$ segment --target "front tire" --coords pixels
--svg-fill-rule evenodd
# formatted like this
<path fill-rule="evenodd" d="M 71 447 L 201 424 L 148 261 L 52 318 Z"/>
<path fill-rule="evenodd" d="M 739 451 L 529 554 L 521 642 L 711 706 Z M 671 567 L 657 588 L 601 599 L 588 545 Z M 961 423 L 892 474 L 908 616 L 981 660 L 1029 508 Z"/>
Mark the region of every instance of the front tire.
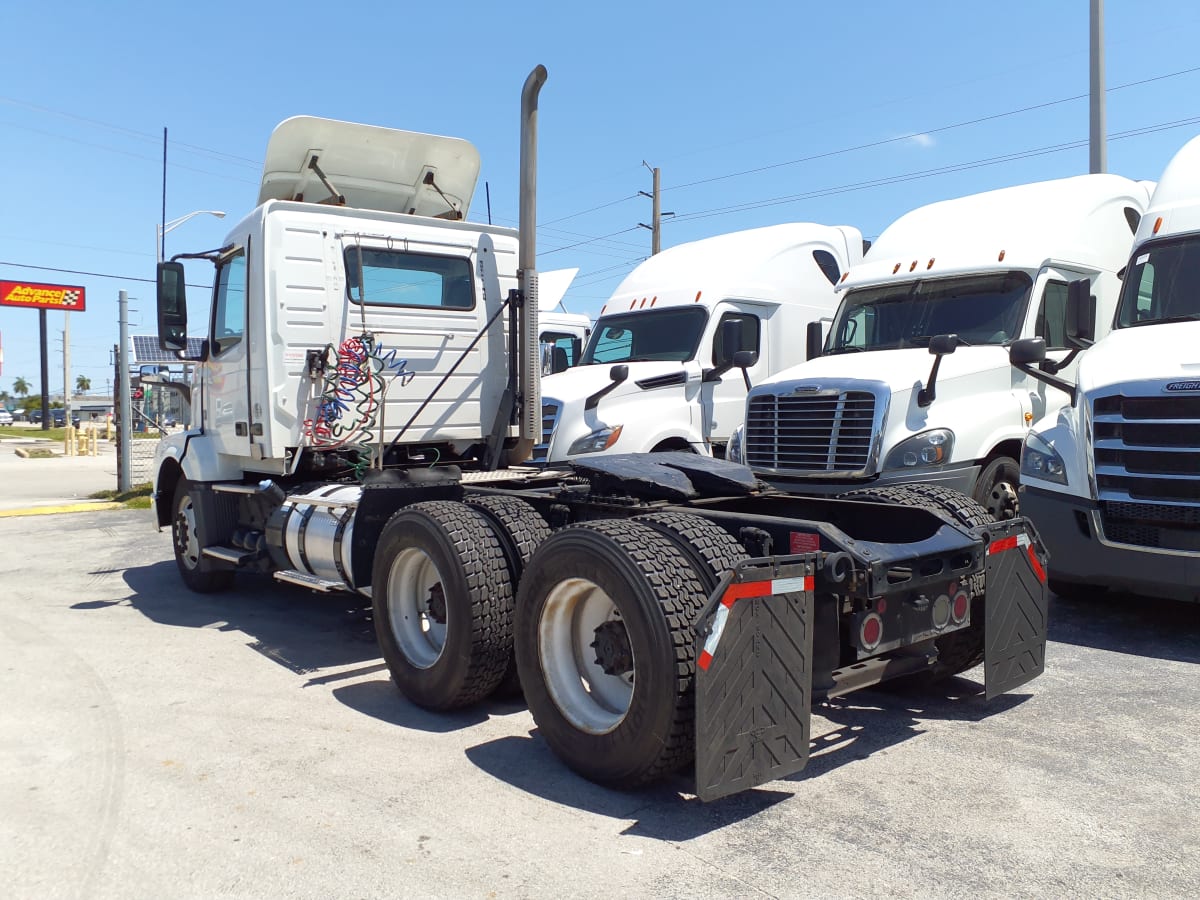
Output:
<path fill-rule="evenodd" d="M 176 562 L 182 579 L 188 588 L 197 593 L 215 593 L 229 589 L 234 583 L 235 571 L 222 567 L 215 561 L 203 555 L 205 525 L 200 511 L 191 494 L 192 482 L 182 476 L 177 482 L 172 503 L 172 539 Z"/>
<path fill-rule="evenodd" d="M 623 789 L 639 787 L 678 769 L 694 758 L 694 708 L 695 620 L 706 600 L 703 583 L 684 554 L 667 538 L 642 523 L 608 519 L 566 527 L 550 536 L 531 558 L 518 594 L 515 644 L 519 673 L 529 708 L 548 746 L 573 770 L 596 783 Z"/>
<path fill-rule="evenodd" d="M 998 521 L 1008 521 L 1020 515 L 1019 497 L 1018 493 L 1020 469 L 1017 461 L 1009 457 L 1001 456 L 992 460 L 982 471 L 973 492 L 973 498 L 985 508 Z"/>
<path fill-rule="evenodd" d="M 504 554 L 497 538 L 481 514 L 462 502 L 432 501 L 414 504 L 395 513 L 385 526 L 378 541 L 372 576 L 372 601 L 376 635 L 395 684 L 410 701 L 426 709 L 447 710 L 468 705 L 486 697 L 499 685 L 511 653 L 513 596 Z"/>

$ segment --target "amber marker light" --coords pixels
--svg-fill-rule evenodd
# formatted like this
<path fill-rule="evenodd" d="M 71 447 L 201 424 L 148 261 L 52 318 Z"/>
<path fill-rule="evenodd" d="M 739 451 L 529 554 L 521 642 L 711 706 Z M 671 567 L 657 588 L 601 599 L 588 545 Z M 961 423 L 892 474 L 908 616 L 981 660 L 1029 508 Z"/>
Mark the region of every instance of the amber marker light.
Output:
<path fill-rule="evenodd" d="M 1001 250 L 998 256 L 998 261 L 1003 261 L 1005 257 L 1006 253 L 1006 251 L 1005 250 Z"/>
<path fill-rule="evenodd" d="M 1163 218 L 1161 217 L 1157 217 L 1152 233 L 1156 235 L 1159 231 L 1163 223 Z"/>
<path fill-rule="evenodd" d="M 935 262 L 935 258 L 931 258 L 928 263 L 926 268 L 928 270 L 932 268 Z"/>

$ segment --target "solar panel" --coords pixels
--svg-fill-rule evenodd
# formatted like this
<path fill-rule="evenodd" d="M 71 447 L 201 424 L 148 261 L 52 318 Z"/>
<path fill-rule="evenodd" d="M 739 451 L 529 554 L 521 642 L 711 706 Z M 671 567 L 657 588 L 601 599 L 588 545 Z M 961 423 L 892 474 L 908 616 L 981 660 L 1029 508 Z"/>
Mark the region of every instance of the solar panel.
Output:
<path fill-rule="evenodd" d="M 168 351 L 160 348 L 157 335 L 131 335 L 132 354 L 131 365 L 155 363 L 180 363 L 183 358 L 175 351 Z M 196 337 L 188 337 L 186 356 L 194 359 L 199 357 L 203 339 Z"/>

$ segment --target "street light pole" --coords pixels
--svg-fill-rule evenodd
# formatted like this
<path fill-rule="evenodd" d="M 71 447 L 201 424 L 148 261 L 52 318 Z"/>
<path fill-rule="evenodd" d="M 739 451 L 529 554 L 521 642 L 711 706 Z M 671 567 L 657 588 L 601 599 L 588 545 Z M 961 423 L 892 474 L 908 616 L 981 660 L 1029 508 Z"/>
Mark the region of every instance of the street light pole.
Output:
<path fill-rule="evenodd" d="M 162 262 L 165 257 L 165 235 L 195 216 L 202 215 L 212 215 L 217 218 L 222 218 L 227 214 L 223 211 L 213 210 L 197 210 L 162 224 L 156 224 L 156 243 L 157 261 Z"/>

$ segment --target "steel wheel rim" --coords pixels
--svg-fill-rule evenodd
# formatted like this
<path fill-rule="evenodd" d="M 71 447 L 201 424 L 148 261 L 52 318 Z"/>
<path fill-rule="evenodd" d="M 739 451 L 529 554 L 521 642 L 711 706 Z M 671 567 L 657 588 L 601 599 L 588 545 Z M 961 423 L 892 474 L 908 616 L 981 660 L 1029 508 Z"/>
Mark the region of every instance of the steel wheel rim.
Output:
<path fill-rule="evenodd" d="M 991 515 L 998 521 L 1008 520 L 1017 517 L 1019 508 L 1019 498 L 1015 487 L 1009 480 L 1001 478 L 994 483 L 988 495 L 986 507 Z"/>
<path fill-rule="evenodd" d="M 584 578 L 569 578 L 557 583 L 547 596 L 539 623 L 538 634 L 541 666 L 547 689 L 558 710 L 576 729 L 591 734 L 606 734 L 618 727 L 628 712 L 634 692 L 634 672 L 609 676 L 595 661 L 596 654 L 591 645 L 597 626 L 609 621 L 620 621 L 621 617 L 615 604 L 602 587 Z"/>
<path fill-rule="evenodd" d="M 406 659 L 417 668 L 426 669 L 434 665 L 443 653 L 446 641 L 447 623 L 438 623 L 431 613 L 430 604 L 431 592 L 435 586 L 440 586 L 444 594 L 445 583 L 435 563 L 424 551 L 417 548 L 408 548 L 401 551 L 392 562 L 387 581 L 387 603 L 391 632 Z"/>
<path fill-rule="evenodd" d="M 196 519 L 194 506 L 189 495 L 184 495 L 176 511 L 176 526 L 174 538 L 175 548 L 178 557 L 188 569 L 194 569 L 199 565 L 200 552 L 199 543 L 196 534 Z"/>

